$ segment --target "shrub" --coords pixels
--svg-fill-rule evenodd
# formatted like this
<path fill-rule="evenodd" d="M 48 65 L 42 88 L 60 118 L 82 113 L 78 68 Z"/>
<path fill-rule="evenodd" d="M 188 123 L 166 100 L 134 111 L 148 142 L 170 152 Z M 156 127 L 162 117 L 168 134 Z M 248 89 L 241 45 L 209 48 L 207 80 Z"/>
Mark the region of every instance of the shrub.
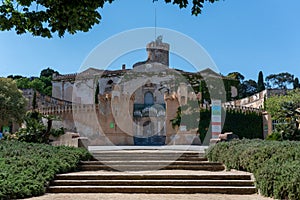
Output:
<path fill-rule="evenodd" d="M 277 131 L 273 131 L 272 134 L 268 135 L 266 139 L 266 140 L 277 141 L 282 141 L 283 139 L 282 138 L 282 134 L 281 133 Z"/>
<path fill-rule="evenodd" d="M 57 137 L 65 133 L 63 128 L 56 129 L 52 129 L 52 120 L 56 117 L 52 116 L 44 116 L 38 112 L 34 111 L 30 111 L 26 113 L 24 120 L 24 121 L 26 125 L 26 128 L 21 128 L 14 134 L 10 136 L 5 137 L 5 139 L 12 140 L 16 140 L 24 142 L 43 143 L 44 143 L 48 144 L 50 135 Z M 42 120 L 44 118 L 48 119 L 47 120 L 47 126 L 45 126 Z"/>
<path fill-rule="evenodd" d="M 73 171 L 77 169 L 77 166 L 80 160 L 87 160 L 91 158 L 90 154 L 87 150 L 80 148 L 75 148 L 60 146 L 62 147 L 55 147 L 43 144 L 26 143 L 15 141 L 0 141 L 0 199 L 10 199 L 31 197 L 44 194 L 47 186 L 57 173 L 63 173 Z"/>
<path fill-rule="evenodd" d="M 300 141 L 300 136 L 299 123 L 300 117 L 298 109 L 300 105 L 300 89 L 295 89 L 297 90 L 288 91 L 286 95 L 272 96 L 266 100 L 266 109 L 271 115 L 273 120 L 277 120 L 279 122 L 275 127 L 275 134 L 268 139 L 292 140 L 296 141 Z M 279 138 L 278 134 L 282 135 Z"/>
<path fill-rule="evenodd" d="M 234 141 L 226 143 L 220 143 L 208 149 L 206 153 L 209 160 L 222 162 L 226 165 L 227 169 L 234 169 L 247 171 L 253 173 L 256 179 L 256 184 L 263 195 L 280 199 L 300 199 L 300 142 L 285 141 L 281 142 L 276 141 L 248 140 L 244 139 L 239 141 Z"/>

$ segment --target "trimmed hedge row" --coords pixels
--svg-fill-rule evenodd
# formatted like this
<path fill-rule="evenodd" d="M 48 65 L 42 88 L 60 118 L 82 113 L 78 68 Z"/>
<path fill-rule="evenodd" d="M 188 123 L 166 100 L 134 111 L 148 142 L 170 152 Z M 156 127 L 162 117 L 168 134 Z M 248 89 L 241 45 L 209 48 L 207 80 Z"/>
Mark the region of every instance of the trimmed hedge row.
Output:
<path fill-rule="evenodd" d="M 285 141 L 283 142 L 274 141 L 252 140 L 245 139 L 224 143 L 219 143 L 209 148 L 206 153 L 209 160 L 223 162 L 226 166 L 228 170 L 233 169 L 241 170 L 251 172 L 253 173 L 256 179 L 256 184 L 262 195 L 279 199 L 300 199 L 300 142 Z"/>
<path fill-rule="evenodd" d="M 238 135 L 240 139 L 244 138 L 251 139 L 263 139 L 263 121 L 262 114 L 261 114 L 254 112 L 249 111 L 247 112 L 235 110 L 227 110 L 224 125 L 222 131 L 223 132 L 232 132 L 237 135 Z M 211 121 L 211 110 L 201 109 L 200 112 L 200 120 L 198 130 L 199 134 L 200 132 L 200 137 L 201 141 L 203 141 L 206 135 L 209 130 L 209 126 Z M 223 116 L 225 116 L 225 112 L 226 111 L 222 110 Z"/>
<path fill-rule="evenodd" d="M 55 174 L 68 172 L 76 170 L 80 160 L 88 160 L 91 158 L 91 154 L 86 150 L 82 148 L 60 147 L 54 147 L 49 145 L 29 143 L 24 143 L 16 141 L 0 141 L 0 199 L 10 199 L 23 198 L 41 195 L 45 193 L 46 188 L 51 180 L 54 178 Z"/>
<path fill-rule="evenodd" d="M 237 135 L 238 135 L 240 139 L 245 138 L 250 139 L 254 139 L 258 138 L 263 139 L 263 119 L 262 114 L 259 114 L 255 112 L 247 111 L 247 112 L 232 110 L 227 110 L 226 112 L 226 116 L 224 126 L 222 131 L 225 132 L 232 132 Z"/>

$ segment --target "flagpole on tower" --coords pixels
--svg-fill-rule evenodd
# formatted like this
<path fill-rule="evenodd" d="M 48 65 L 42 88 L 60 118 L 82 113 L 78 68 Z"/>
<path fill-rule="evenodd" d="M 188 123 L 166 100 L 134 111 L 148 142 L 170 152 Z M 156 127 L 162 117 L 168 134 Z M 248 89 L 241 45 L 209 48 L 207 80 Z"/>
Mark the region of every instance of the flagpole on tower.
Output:
<path fill-rule="evenodd" d="M 155 38 L 154 38 L 156 41 L 157 33 L 157 9 L 155 4 L 155 23 L 154 21 L 155 29 Z M 153 4 L 154 3 L 159 0 L 153 0 Z"/>
<path fill-rule="evenodd" d="M 155 38 L 156 40 L 157 30 L 157 10 L 155 6 Z"/>

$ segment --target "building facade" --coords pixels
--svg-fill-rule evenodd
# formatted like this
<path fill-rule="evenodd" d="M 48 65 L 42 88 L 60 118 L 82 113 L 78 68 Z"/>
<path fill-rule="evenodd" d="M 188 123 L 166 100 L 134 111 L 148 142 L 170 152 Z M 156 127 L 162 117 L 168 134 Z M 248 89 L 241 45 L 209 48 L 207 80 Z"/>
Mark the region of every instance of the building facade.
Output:
<path fill-rule="evenodd" d="M 91 145 L 156 145 L 179 144 L 189 145 L 192 144 L 201 144 L 195 128 L 187 128 L 186 124 L 182 124 L 178 127 L 173 128 L 170 121 L 176 117 L 178 108 L 184 106 L 188 107 L 190 102 L 197 102 L 202 95 L 193 89 L 199 87 L 200 77 L 210 77 L 221 78 L 218 74 L 209 69 L 204 70 L 196 73 L 186 72 L 169 68 L 169 44 L 162 42 L 162 38 L 158 37 L 156 40 L 149 43 L 146 48 L 148 55 L 147 60 L 135 63 L 131 69 L 127 69 L 124 64 L 120 70 L 110 71 L 90 68 L 78 74 L 56 75 L 53 78 L 52 97 L 67 102 L 71 102 L 72 108 L 65 106 L 58 111 L 62 117 L 63 125 L 67 130 L 78 132 L 83 136 L 89 137 Z M 194 124 L 198 123 L 197 119 L 192 119 Z M 191 109 L 186 112 L 192 112 Z"/>

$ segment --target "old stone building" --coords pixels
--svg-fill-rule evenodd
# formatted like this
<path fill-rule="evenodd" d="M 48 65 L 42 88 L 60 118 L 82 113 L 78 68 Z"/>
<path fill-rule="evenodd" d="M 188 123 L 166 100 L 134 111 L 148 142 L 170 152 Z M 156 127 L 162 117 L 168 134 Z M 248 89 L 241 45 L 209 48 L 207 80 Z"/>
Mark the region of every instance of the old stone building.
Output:
<path fill-rule="evenodd" d="M 89 137 L 91 145 L 154 145 L 177 144 L 200 144 L 199 138 L 194 128 L 187 129 L 184 123 L 178 129 L 174 129 L 169 121 L 175 117 L 179 106 L 187 105 L 192 101 L 197 101 L 201 96 L 192 88 L 199 87 L 199 76 L 206 76 L 219 77 L 221 76 L 209 69 L 204 70 L 196 73 L 186 72 L 169 68 L 169 44 L 162 42 L 162 38 L 158 37 L 157 41 L 150 42 L 147 46 L 148 57 L 146 61 L 138 62 L 133 65 L 132 69 L 126 69 L 125 64 L 118 70 L 113 71 L 90 68 L 77 74 L 57 75 L 53 77 L 53 82 L 52 97 L 67 102 L 72 102 L 72 108 L 65 106 L 56 111 L 62 116 L 64 127 L 68 130 L 81 133 L 81 135 Z M 197 119 L 191 119 L 197 124 Z"/>

